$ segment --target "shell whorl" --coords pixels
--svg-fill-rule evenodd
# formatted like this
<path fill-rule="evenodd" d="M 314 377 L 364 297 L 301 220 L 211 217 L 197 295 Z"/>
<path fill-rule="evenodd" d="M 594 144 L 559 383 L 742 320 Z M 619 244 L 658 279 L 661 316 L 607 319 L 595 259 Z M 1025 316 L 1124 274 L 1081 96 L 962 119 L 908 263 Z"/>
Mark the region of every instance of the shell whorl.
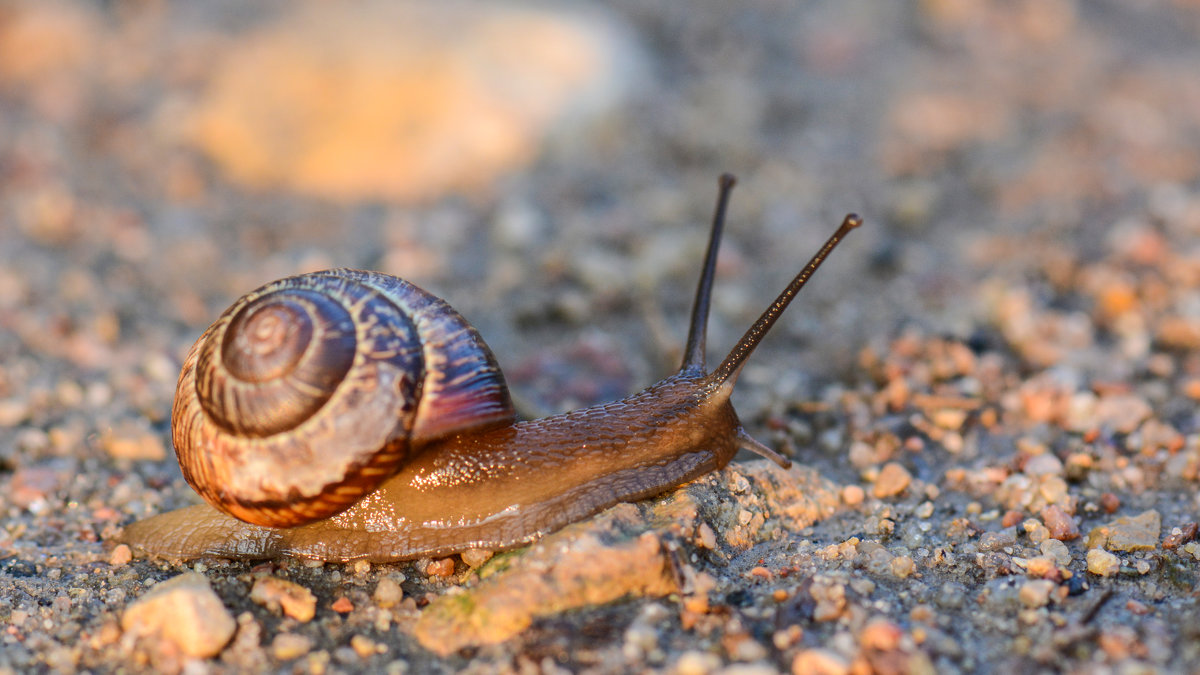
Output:
<path fill-rule="evenodd" d="M 189 352 L 179 380 L 172 419 L 174 445 L 186 480 L 211 504 L 237 518 L 259 525 L 285 527 L 323 519 L 344 510 L 396 471 L 413 449 L 428 441 L 470 429 L 498 425 L 514 418 L 509 394 L 491 351 L 472 327 L 444 301 L 399 278 L 377 273 L 341 269 L 295 276 L 270 283 L 240 298 L 209 327 Z"/>

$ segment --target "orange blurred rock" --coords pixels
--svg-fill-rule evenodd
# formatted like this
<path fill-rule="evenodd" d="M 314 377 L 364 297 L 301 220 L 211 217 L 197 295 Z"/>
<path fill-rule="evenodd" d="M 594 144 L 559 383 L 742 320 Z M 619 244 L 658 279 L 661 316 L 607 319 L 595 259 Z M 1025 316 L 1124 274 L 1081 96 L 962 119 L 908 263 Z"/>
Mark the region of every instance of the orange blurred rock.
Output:
<path fill-rule="evenodd" d="M 237 180 L 255 188 L 283 187 L 335 199 L 379 198 L 414 201 L 485 187 L 500 175 L 525 165 L 536 155 L 545 136 L 564 122 L 589 117 L 612 106 L 634 73 L 634 51 L 611 22 L 599 15 L 499 4 L 384 2 L 374 0 L 347 4 L 313 2 L 235 44 L 215 72 L 191 127 L 191 139 Z"/>

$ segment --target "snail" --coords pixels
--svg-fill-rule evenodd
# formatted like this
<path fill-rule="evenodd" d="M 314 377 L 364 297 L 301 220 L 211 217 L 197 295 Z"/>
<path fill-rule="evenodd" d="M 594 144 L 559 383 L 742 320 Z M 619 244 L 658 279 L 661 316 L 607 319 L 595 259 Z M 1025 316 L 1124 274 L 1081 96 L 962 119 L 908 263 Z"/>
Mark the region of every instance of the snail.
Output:
<path fill-rule="evenodd" d="M 340 268 L 286 278 L 266 285 L 239 299 L 202 334 L 185 359 L 172 412 L 173 441 L 185 479 L 208 502 L 144 519 L 125 528 L 121 540 L 149 554 L 172 558 L 217 557 L 260 559 L 287 555 L 334 561 L 365 560 L 377 562 L 447 555 L 474 548 L 495 550 L 516 547 L 615 504 L 652 497 L 724 466 L 743 448 L 788 467 L 791 461 L 747 435 L 729 399 L 733 386 L 748 357 L 835 245 L 862 220 L 852 213 L 711 373 L 705 367 L 706 328 L 718 249 L 734 177 L 723 175 L 681 367 L 676 373 L 624 399 L 531 421 L 517 421 L 502 373 L 481 336 L 444 301 L 397 277 Z"/>

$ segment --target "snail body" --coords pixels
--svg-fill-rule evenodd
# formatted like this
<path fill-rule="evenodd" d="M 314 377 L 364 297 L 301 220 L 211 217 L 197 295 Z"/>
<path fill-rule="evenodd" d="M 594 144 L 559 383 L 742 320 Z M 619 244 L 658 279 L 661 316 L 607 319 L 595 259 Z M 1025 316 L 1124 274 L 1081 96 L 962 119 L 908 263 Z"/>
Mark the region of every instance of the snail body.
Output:
<path fill-rule="evenodd" d="M 207 330 L 184 362 L 172 418 L 174 440 L 185 478 L 207 502 L 139 521 L 126 528 L 122 540 L 150 554 L 186 559 L 206 555 L 253 559 L 292 555 L 316 559 L 385 561 L 447 555 L 473 548 L 500 549 L 521 545 L 614 504 L 654 496 L 726 465 L 740 449 L 749 449 L 787 466 L 790 462 L 750 437 L 743 429 L 729 398 L 743 363 L 794 296 L 841 238 L 862 221 L 852 215 L 742 338 L 722 364 L 709 373 L 704 366 L 704 335 L 716 258 L 732 178 L 725 175 L 697 295 L 683 364 L 678 372 L 625 399 L 536 420 L 516 421 L 503 377 L 483 339 L 445 302 L 396 277 L 353 270 L 333 270 L 279 280 L 241 298 Z M 340 298 L 335 307 L 326 306 L 325 295 Z M 265 403 L 253 397 L 265 390 Z"/>

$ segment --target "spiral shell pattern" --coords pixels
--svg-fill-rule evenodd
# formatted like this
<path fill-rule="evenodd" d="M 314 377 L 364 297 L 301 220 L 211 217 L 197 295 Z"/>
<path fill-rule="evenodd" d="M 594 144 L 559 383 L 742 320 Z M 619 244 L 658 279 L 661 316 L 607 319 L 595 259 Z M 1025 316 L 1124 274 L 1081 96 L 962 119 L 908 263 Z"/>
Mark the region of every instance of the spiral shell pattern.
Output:
<path fill-rule="evenodd" d="M 264 526 L 289 527 L 327 518 L 345 509 L 397 471 L 406 458 L 423 443 L 463 431 L 509 422 L 515 417 L 505 382 L 492 354 L 477 332 L 444 301 L 401 279 L 378 273 L 338 269 L 287 278 L 268 284 L 240 298 L 210 326 L 191 349 L 181 372 L 172 417 L 173 440 L 185 478 L 208 503 L 244 521 Z"/>

